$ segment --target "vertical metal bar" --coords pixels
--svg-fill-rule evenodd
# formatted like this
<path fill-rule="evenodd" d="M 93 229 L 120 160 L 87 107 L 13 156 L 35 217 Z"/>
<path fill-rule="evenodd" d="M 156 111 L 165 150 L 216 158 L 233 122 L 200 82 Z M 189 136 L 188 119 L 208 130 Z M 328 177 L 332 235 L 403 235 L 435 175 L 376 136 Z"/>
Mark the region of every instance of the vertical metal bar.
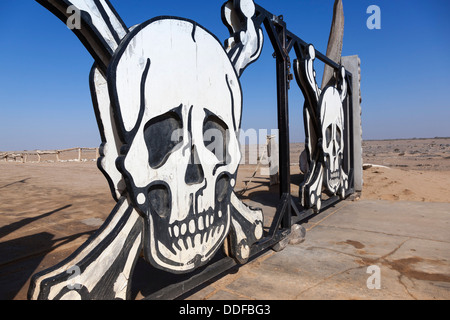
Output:
<path fill-rule="evenodd" d="M 283 50 L 283 55 L 277 55 L 276 61 L 277 89 L 277 103 L 278 117 L 279 139 L 279 154 L 280 176 L 280 195 L 288 195 L 287 199 L 288 203 L 281 222 L 281 228 L 291 228 L 291 213 L 290 196 L 291 192 L 290 187 L 290 171 L 289 120 L 288 95 L 288 57 L 286 49 L 286 26 L 284 22 L 280 21 L 277 26 L 279 40 Z"/>

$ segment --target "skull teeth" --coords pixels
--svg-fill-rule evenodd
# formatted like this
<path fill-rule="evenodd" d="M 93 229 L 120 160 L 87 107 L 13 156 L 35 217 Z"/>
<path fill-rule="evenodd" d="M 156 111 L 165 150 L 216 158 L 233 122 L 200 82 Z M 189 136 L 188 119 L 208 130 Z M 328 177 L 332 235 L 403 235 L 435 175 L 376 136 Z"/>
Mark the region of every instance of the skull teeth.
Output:
<path fill-rule="evenodd" d="M 328 179 L 328 185 L 332 186 L 336 186 L 340 184 L 341 178 L 341 174 L 340 170 L 335 170 L 337 171 L 330 172 Z"/>
<path fill-rule="evenodd" d="M 223 230 L 224 226 L 222 222 L 220 221 L 223 215 L 220 209 L 216 218 L 214 213 L 204 213 L 195 218 L 187 219 L 184 221 L 177 221 L 168 227 L 168 233 L 175 248 L 179 250 L 186 250 L 207 242 L 212 237 Z M 216 222 L 217 226 L 213 223 Z"/>
<path fill-rule="evenodd" d="M 192 235 L 194 233 L 196 229 L 195 225 L 195 221 L 193 218 L 189 223 L 189 231 Z M 169 228 L 169 233 L 170 231 L 170 226 Z"/>
<path fill-rule="evenodd" d="M 225 225 L 221 224 L 220 226 L 212 226 L 207 230 L 201 233 L 197 233 L 196 235 L 187 235 L 183 237 L 175 238 L 173 239 L 172 248 L 171 250 L 173 254 L 177 255 L 181 252 L 189 252 L 190 250 L 194 250 L 191 252 L 195 252 L 204 245 L 211 243 L 216 243 L 224 231 Z"/>

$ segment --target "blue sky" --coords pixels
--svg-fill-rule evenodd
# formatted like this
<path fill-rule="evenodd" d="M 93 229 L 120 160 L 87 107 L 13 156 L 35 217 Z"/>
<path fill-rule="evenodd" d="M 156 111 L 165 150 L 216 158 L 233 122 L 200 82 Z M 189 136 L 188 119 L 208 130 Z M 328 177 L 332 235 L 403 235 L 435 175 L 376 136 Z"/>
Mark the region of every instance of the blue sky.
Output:
<path fill-rule="evenodd" d="M 363 139 L 374 139 L 450 136 L 449 122 L 450 118 L 450 65 L 448 61 L 450 49 L 450 20 L 448 16 L 450 9 L 450 0 L 415 1 L 399 0 L 343 0 L 345 19 L 343 55 L 359 55 L 362 63 Z M 0 58 L 0 151 L 47 149 L 58 149 L 81 146 L 94 147 L 101 143 L 91 102 L 88 78 L 93 59 L 76 37 L 63 23 L 33 0 L 0 0 L 0 27 L 2 31 Z M 243 129 L 271 129 L 277 126 L 276 109 L 275 66 L 270 43 L 267 37 L 261 58 L 247 69 L 241 79 L 244 96 Z M 128 27 L 137 24 L 159 15 L 171 15 L 185 17 L 196 21 L 215 34 L 219 39 L 226 40 L 228 33 L 220 18 L 220 9 L 223 2 L 218 0 L 200 1 L 110 0 Z M 258 0 L 258 4 L 277 15 L 283 14 L 289 30 L 307 42 L 313 43 L 318 50 L 326 52 L 334 0 Z M 293 80 L 289 95 L 290 107 L 291 142 L 302 142 L 304 138 L 302 114 L 303 96 Z M 369 30 L 365 24 L 370 15 L 365 11 L 373 3 L 381 8 L 381 30 Z M 316 70 L 322 70 L 319 62 Z"/>

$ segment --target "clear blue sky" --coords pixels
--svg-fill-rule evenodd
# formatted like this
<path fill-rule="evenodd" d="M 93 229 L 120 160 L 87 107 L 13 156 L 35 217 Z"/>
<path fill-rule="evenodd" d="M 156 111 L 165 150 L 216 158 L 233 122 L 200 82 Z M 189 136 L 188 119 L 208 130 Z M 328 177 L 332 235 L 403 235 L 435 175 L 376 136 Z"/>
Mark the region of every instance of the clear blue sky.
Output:
<path fill-rule="evenodd" d="M 450 0 L 415 1 L 399 0 L 344 0 L 345 28 L 343 55 L 359 55 L 362 61 L 363 139 L 450 136 L 449 122 L 450 118 L 450 36 Z M 2 31 L 0 58 L 0 151 L 67 148 L 79 146 L 94 147 L 101 143 L 91 102 L 88 78 L 93 59 L 72 32 L 53 15 L 33 0 L 0 0 L 0 27 Z M 267 36 L 261 59 L 249 67 L 241 78 L 244 95 L 243 129 L 276 128 L 276 106 L 275 67 L 270 43 Z M 229 35 L 220 18 L 220 8 L 224 1 L 216 0 L 200 1 L 110 0 L 129 27 L 159 15 L 175 15 L 195 20 L 224 41 Z M 283 14 L 289 29 L 321 51 L 326 51 L 334 0 L 258 0 L 258 4 L 275 14 Z M 296 142 L 304 140 L 302 113 L 303 97 L 293 80 L 290 92 L 291 141 Z M 367 7 L 374 4 L 381 8 L 381 30 L 370 30 L 366 27 Z"/>

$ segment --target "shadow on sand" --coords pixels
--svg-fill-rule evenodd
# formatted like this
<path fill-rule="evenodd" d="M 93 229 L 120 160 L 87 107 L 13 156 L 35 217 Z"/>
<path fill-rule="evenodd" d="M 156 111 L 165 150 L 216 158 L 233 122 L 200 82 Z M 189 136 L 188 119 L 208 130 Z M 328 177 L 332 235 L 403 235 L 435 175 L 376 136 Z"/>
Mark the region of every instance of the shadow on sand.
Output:
<path fill-rule="evenodd" d="M 46 254 L 84 235 L 93 233 L 93 231 L 76 234 L 61 238 L 55 240 L 53 234 L 46 232 L 42 232 L 17 238 L 15 239 L 0 242 L 0 300 L 11 300 L 15 298 L 17 294 L 24 286 L 38 267 L 44 258 Z M 10 234 L 36 221 L 73 206 L 69 204 L 60 208 L 45 213 L 37 216 L 23 219 L 0 228 L 0 240 Z"/>

